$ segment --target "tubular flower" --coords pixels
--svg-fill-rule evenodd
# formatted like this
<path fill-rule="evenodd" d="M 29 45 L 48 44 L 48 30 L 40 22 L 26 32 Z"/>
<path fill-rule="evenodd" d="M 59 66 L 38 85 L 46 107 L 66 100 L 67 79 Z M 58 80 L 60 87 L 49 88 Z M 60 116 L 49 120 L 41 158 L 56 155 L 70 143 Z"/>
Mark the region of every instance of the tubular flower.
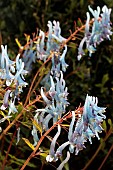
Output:
<path fill-rule="evenodd" d="M 12 117 L 13 116 L 5 116 L 5 117 L 0 119 L 0 123 L 1 123 L 8 119 Z M 0 126 L 0 134 L 2 132 L 2 128 Z"/>
<path fill-rule="evenodd" d="M 99 140 L 100 139 L 98 134 L 104 129 L 101 126 L 103 119 L 107 118 L 106 117 L 103 113 L 104 113 L 106 108 L 97 106 L 98 102 L 98 101 L 97 97 L 88 96 L 87 94 L 83 110 L 83 114 L 79 116 L 77 120 L 75 120 L 75 113 L 76 112 L 72 111 L 72 119 L 69 128 L 68 136 L 68 140 L 69 141 L 65 142 L 58 147 L 56 151 L 55 150 L 55 145 L 57 140 L 59 136 L 61 131 L 61 127 L 59 125 L 58 127 L 58 131 L 54 137 L 51 143 L 50 150 L 50 152 L 46 159 L 48 162 L 57 161 L 60 156 L 62 156 L 62 152 L 69 144 L 69 152 L 72 153 L 75 151 L 75 155 L 78 155 L 79 151 L 80 151 L 87 147 L 85 147 L 85 141 L 86 143 L 88 139 L 91 145 L 92 144 L 92 140 L 91 139 L 96 136 Z M 66 160 L 69 160 L 70 156 L 70 154 L 69 153 L 68 157 Z M 62 167 L 64 165 L 63 163 L 58 167 Z M 65 163 L 65 159 L 64 161 Z M 53 86 L 54 88 L 54 85 Z"/>
<path fill-rule="evenodd" d="M 49 20 L 47 25 L 48 27 L 48 33 L 46 43 L 45 40 L 45 34 L 44 32 L 40 30 L 39 35 L 39 37 L 37 41 L 37 58 L 44 61 L 45 62 L 48 58 L 50 55 L 52 58 L 52 66 L 51 73 L 55 75 L 55 76 L 59 76 L 60 74 L 60 70 L 64 71 L 65 72 L 68 65 L 66 64 L 65 60 L 65 56 L 67 52 L 67 45 L 64 46 L 64 50 L 61 51 L 61 42 L 62 44 L 66 39 L 61 36 L 61 32 L 60 23 L 56 21 L 53 21 L 53 23 L 50 21 Z"/>
<path fill-rule="evenodd" d="M 50 152 L 48 156 L 46 158 L 47 162 L 52 162 L 53 160 L 57 161 L 55 160 L 59 160 L 58 159 L 55 154 L 55 147 L 56 141 L 58 138 L 61 132 L 61 128 L 59 124 L 58 127 L 58 131 L 52 140 L 50 148 Z"/>
<path fill-rule="evenodd" d="M 89 5 L 89 11 L 90 11 L 94 18 L 93 26 L 92 27 L 92 31 L 89 31 L 89 27 L 90 23 L 89 24 L 90 19 L 90 15 L 89 12 L 86 13 L 87 17 L 85 29 L 84 37 L 81 42 L 78 49 L 78 55 L 77 57 L 79 61 L 84 54 L 85 54 L 83 49 L 83 45 L 86 44 L 86 49 L 88 50 L 89 54 L 90 57 L 96 50 L 96 46 L 102 42 L 103 40 L 108 39 L 110 40 L 110 36 L 112 35 L 111 29 L 111 25 L 110 18 L 111 9 L 108 9 L 107 6 L 103 6 L 102 10 L 102 14 L 100 11 L 100 7 L 98 5 L 97 10 L 93 10 Z"/>
<path fill-rule="evenodd" d="M 19 99 L 18 97 L 20 93 L 21 91 L 22 93 L 22 88 L 26 86 L 28 84 L 25 82 L 24 75 L 26 75 L 28 73 L 25 69 L 24 71 L 24 63 L 20 58 L 19 59 L 20 55 L 19 53 L 16 58 L 16 63 L 15 61 L 11 61 L 8 56 L 7 51 L 7 46 L 3 47 L 5 46 L 1 45 L 2 52 L 0 56 L 0 78 L 6 80 L 6 85 L 8 86 L 8 90 L 6 92 L 4 96 L 3 103 L 1 107 L 2 110 L 6 110 L 4 109 L 9 108 L 8 115 L 10 115 L 12 113 L 16 113 L 17 111 L 16 107 L 15 106 L 15 100 L 16 98 Z M 13 89 L 12 87 L 13 85 Z"/>
<path fill-rule="evenodd" d="M 88 140 L 89 140 L 91 144 L 92 142 L 91 138 L 95 136 L 99 139 L 100 139 L 98 133 L 101 133 L 103 129 L 101 126 L 103 119 L 107 118 L 106 117 L 106 116 L 102 114 L 104 113 L 106 108 L 97 106 L 98 102 L 98 101 L 97 97 L 88 96 L 87 94 L 85 102 L 82 116 L 78 118 L 75 125 L 75 129 L 73 130 L 75 118 L 75 115 L 73 111 L 72 114 L 72 120 L 70 124 L 69 130 L 68 137 L 70 144 L 69 150 L 73 153 L 74 152 L 74 148 L 76 148 L 75 153 L 77 155 L 79 151 L 86 147 L 85 146 L 84 143 Z"/>
<path fill-rule="evenodd" d="M 58 79 L 56 76 L 56 84 L 54 81 L 51 75 L 50 78 L 51 86 L 50 88 L 48 92 L 48 93 L 50 97 L 48 98 L 45 94 L 43 90 L 43 88 L 41 88 L 41 95 L 43 99 L 46 104 L 46 106 L 44 109 L 46 114 L 47 113 L 50 115 L 47 115 L 44 119 L 44 127 L 48 127 L 49 120 L 52 118 L 53 118 L 53 124 L 59 119 L 57 118 L 61 118 L 62 114 L 64 114 L 66 110 L 66 106 L 70 103 L 67 102 L 68 91 L 67 93 L 67 87 L 65 87 L 65 80 L 63 78 L 63 74 L 64 73 L 60 72 L 60 76 Z"/>
<path fill-rule="evenodd" d="M 67 91 L 67 87 L 65 87 L 65 80 L 63 78 L 63 74 L 64 73 L 60 72 L 60 78 L 56 77 L 56 81 L 54 80 L 52 76 L 50 76 L 50 80 L 51 86 L 48 92 L 46 94 L 44 91 L 43 86 L 41 89 L 41 95 L 44 101 L 45 105 L 46 105 L 44 109 L 37 109 L 36 112 L 36 116 L 35 114 L 34 118 L 42 127 L 43 131 L 49 129 L 49 123 L 52 118 L 53 124 L 58 121 L 66 111 L 66 107 L 70 104 L 67 101 L 68 92 Z M 37 130 L 35 126 L 33 126 L 32 134 L 35 142 L 36 141 L 37 141 L 37 137 L 36 136 L 35 138 L 35 133 L 37 136 Z M 34 139 L 36 138 L 36 140 Z"/>
<path fill-rule="evenodd" d="M 67 155 L 64 161 L 62 161 L 62 162 L 57 169 L 58 170 L 62 170 L 63 166 L 64 168 L 65 163 L 67 163 L 70 158 L 70 152 L 68 150 Z"/>
<path fill-rule="evenodd" d="M 8 101 L 11 91 L 12 90 L 7 90 L 4 96 L 3 103 L 1 107 L 1 110 L 4 110 L 8 107 L 9 103 L 8 102 L 10 101 Z"/>

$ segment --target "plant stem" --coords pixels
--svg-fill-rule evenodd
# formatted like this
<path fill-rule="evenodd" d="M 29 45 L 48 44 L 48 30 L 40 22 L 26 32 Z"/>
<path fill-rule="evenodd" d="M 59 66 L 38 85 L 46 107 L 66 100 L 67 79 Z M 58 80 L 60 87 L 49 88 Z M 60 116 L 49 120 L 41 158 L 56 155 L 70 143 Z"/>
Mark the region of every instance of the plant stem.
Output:
<path fill-rule="evenodd" d="M 34 77 L 30 87 L 25 101 L 24 106 L 26 106 L 26 105 L 29 100 L 31 92 L 32 89 L 35 81 L 37 77 L 40 72 L 40 71 L 45 64 L 49 61 L 50 61 L 51 57 L 49 57 L 42 65 L 37 72 Z"/>
<path fill-rule="evenodd" d="M 34 150 L 30 155 L 27 160 L 26 160 L 24 164 L 20 170 L 24 170 L 27 165 L 29 162 L 34 156 L 39 147 L 46 136 L 59 124 L 60 124 L 66 119 L 71 117 L 69 116 L 73 116 L 69 113 L 71 112 L 69 112 L 65 115 L 58 121 L 49 129 L 48 129 L 40 139 L 37 145 Z"/>
<path fill-rule="evenodd" d="M 63 46 L 69 42 L 75 35 L 83 29 L 84 29 L 86 25 L 87 24 L 83 25 L 79 28 L 67 38 L 63 45 Z M 94 22 L 94 19 L 93 19 L 88 23 L 91 24 Z"/>
<path fill-rule="evenodd" d="M 101 170 L 102 167 L 110 154 L 113 149 L 113 143 L 109 150 L 107 154 L 101 164 L 99 168 L 97 169 L 100 170 Z"/>
<path fill-rule="evenodd" d="M 44 75 L 43 75 L 41 76 L 40 76 L 34 87 L 31 92 L 30 95 L 30 97 L 39 84 Z M 49 63 L 47 67 L 47 70 L 49 68 L 51 63 Z"/>
<path fill-rule="evenodd" d="M 35 100 L 30 103 L 24 108 L 22 110 L 17 116 L 9 125 L 2 133 L 0 136 L 0 141 L 3 137 L 8 131 L 16 122 L 23 114 L 23 111 L 26 109 L 28 109 L 26 108 L 32 105 L 38 101 L 40 101 L 41 96 L 35 99 Z"/>
<path fill-rule="evenodd" d="M 101 149 L 101 148 L 103 144 L 104 143 L 100 143 L 100 144 L 96 151 L 92 157 L 82 170 L 86 170 L 88 167 L 92 162 L 95 158 Z M 111 134 L 113 130 L 111 127 L 103 140 L 103 142 L 105 142 Z"/>
<path fill-rule="evenodd" d="M 16 134 L 16 129 L 13 135 L 9 146 L 4 160 L 2 166 L 1 170 L 4 170 L 5 166 L 8 156 L 9 153 L 13 142 L 14 138 Z"/>

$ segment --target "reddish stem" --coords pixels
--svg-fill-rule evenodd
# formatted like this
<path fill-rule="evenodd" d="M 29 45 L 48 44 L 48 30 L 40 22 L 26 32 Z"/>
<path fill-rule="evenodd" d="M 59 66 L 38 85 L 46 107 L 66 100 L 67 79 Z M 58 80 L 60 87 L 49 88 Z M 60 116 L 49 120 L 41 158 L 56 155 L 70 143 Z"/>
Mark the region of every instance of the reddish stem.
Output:
<path fill-rule="evenodd" d="M 10 144 L 7 151 L 5 158 L 3 162 L 1 170 L 4 170 L 5 166 L 8 156 L 9 153 L 13 142 L 14 138 L 16 134 L 16 129 L 14 133 L 13 132 L 12 140 L 11 138 Z"/>
<path fill-rule="evenodd" d="M 103 166 L 108 157 L 113 149 L 113 143 L 109 150 L 103 161 L 98 169 L 98 170 L 102 170 L 101 169 Z"/>

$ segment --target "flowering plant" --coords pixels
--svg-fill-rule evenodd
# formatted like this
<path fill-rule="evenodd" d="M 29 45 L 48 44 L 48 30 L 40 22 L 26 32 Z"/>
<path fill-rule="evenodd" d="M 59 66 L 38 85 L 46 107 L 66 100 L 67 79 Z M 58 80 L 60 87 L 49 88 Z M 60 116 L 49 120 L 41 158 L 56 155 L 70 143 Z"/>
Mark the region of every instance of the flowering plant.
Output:
<path fill-rule="evenodd" d="M 81 105 L 77 108 L 75 110 L 67 111 L 69 103 L 68 100 L 68 96 L 69 94 L 64 77 L 64 73 L 69 65 L 65 61 L 66 54 L 68 50 L 67 43 L 80 31 L 84 29 L 84 36 L 80 43 L 78 50 L 78 54 L 77 58 L 79 61 L 88 50 L 90 57 L 96 51 L 96 47 L 103 41 L 107 39 L 110 40 L 110 36 L 112 35 L 110 17 L 111 10 L 104 6 L 101 13 L 100 7 L 97 7 L 97 10 L 93 10 L 89 5 L 89 10 L 94 17 L 91 21 L 89 12 L 86 13 L 87 19 L 85 25 L 79 28 L 66 39 L 61 34 L 61 29 L 59 21 L 48 21 L 48 29 L 47 34 L 40 29 L 34 36 L 32 40 L 30 36 L 26 35 L 27 44 L 23 47 L 19 42 L 17 38 L 16 41 L 20 48 L 19 54 L 16 57 L 15 61 L 12 61 L 9 57 L 7 50 L 7 46 L 1 45 L 0 66 L 0 74 L 1 82 L 4 94 L 3 100 L 1 106 L 1 115 L 0 124 L 8 121 L 8 125 L 5 130 L 1 124 L 0 131 L 0 141 L 15 123 L 16 127 L 16 131 L 14 135 L 17 134 L 17 138 L 16 145 L 20 142 L 21 138 L 21 126 L 27 126 L 30 131 L 29 137 L 32 135 L 32 143 L 26 138 L 22 137 L 25 142 L 33 151 L 21 168 L 22 170 L 26 167 L 30 160 L 32 158 L 38 155 L 43 155 L 44 151 L 39 148 L 46 136 L 50 142 L 50 147 L 48 152 L 46 152 L 46 158 L 45 158 L 47 162 L 55 162 L 63 157 L 63 151 L 67 149 L 67 155 L 65 159 L 60 164 L 57 169 L 60 170 L 64 167 L 64 164 L 68 162 L 70 158 L 70 153 L 75 153 L 75 155 L 78 155 L 80 151 L 86 148 L 85 143 L 89 140 L 90 144 L 92 144 L 92 138 L 97 137 L 100 141 L 99 133 L 101 133 L 103 129 L 102 124 L 103 120 L 106 118 L 105 114 L 106 107 L 98 107 L 98 98 L 93 96 L 86 95 L 85 103 L 82 107 Z M 21 97 L 28 85 L 27 81 L 26 76 L 31 76 L 31 71 L 33 68 L 33 64 L 38 62 L 42 64 L 34 77 L 29 89 L 25 102 L 21 102 L 22 98 Z M 58 137 L 61 135 L 63 127 L 63 122 L 67 122 L 65 121 L 69 120 L 68 124 L 65 125 L 68 126 L 67 139 L 61 145 L 57 146 Z M 35 100 L 33 93 L 37 93 L 35 91 L 40 82 L 41 85 L 40 94 L 35 96 Z M 56 127 L 58 128 L 57 133 L 52 137 L 47 135 Z M 26 123 L 25 121 L 19 122 L 26 116 L 29 121 L 30 127 Z M 6 163 L 7 155 L 6 158 L 3 162 L 2 169 L 4 169 Z M 35 85 L 34 84 L 36 79 L 39 74 L 39 79 Z M 36 107 L 37 103 L 41 103 Z"/>

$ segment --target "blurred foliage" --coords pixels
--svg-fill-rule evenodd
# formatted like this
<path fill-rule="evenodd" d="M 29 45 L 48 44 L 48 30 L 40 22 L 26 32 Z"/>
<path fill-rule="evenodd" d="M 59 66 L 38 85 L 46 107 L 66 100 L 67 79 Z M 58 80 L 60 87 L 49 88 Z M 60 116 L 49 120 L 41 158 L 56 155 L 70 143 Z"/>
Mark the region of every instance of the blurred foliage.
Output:
<path fill-rule="evenodd" d="M 88 4 L 95 8 L 99 5 L 101 7 L 106 4 L 109 7 L 113 8 L 113 0 L 103 0 L 99 1 L 95 0 L 80 0 L 79 2 L 76 0 L 53 0 L 6 0 L 4 1 L 0 0 L 0 29 L 2 37 L 0 39 L 0 43 L 8 45 L 8 49 L 10 49 L 10 54 L 13 58 L 14 52 L 16 55 L 18 51 L 18 47 L 15 42 L 15 38 L 19 39 L 23 46 L 25 42 L 24 33 L 32 35 L 33 31 L 35 33 L 37 28 L 47 31 L 47 20 L 52 20 L 50 21 L 56 20 L 60 21 L 61 26 L 62 30 L 62 35 L 68 39 L 70 32 L 74 32 L 75 28 L 75 21 L 79 27 L 86 19 L 86 12 L 88 9 Z M 68 52 L 66 60 L 69 66 L 65 75 L 66 80 L 69 93 L 69 100 L 70 104 L 69 109 L 74 109 L 79 106 L 80 103 L 83 104 L 87 92 L 90 95 L 99 97 L 99 106 L 107 107 L 107 111 L 106 115 L 108 120 L 113 119 L 113 35 L 110 41 L 106 41 L 101 44 L 91 58 L 86 55 L 79 63 L 77 60 L 77 44 L 80 40 L 70 42 L 68 45 Z M 15 169 L 16 170 L 20 168 L 25 159 L 27 158 L 31 151 L 29 147 L 27 147 L 25 142 L 21 139 L 17 146 L 13 145 L 9 155 L 5 170 Z M 78 170 L 83 168 L 88 161 L 93 155 L 99 144 L 98 140 L 94 138 L 93 147 L 87 144 L 87 149 L 85 149 L 77 156 L 72 156 L 70 163 L 71 170 Z M 109 149 L 110 144 L 113 143 L 113 135 L 108 140 L 96 159 L 91 165 L 90 169 L 97 169 Z M 50 167 L 54 169 L 54 167 L 46 163 L 44 157 L 43 159 L 39 157 L 30 162 L 26 170 L 36 169 L 42 167 L 42 169 L 46 169 Z M 11 134 L 9 134 L 9 138 L 5 137 L 2 143 L 0 143 L 1 147 L 0 160 L 0 167 L 5 155 L 10 142 L 10 138 Z M 113 169 L 113 158 L 112 160 L 113 152 L 107 160 L 103 168 L 103 169 Z M 25 125 L 21 130 L 24 138 L 28 138 L 30 135 Z M 107 127 L 105 129 L 109 128 L 109 123 L 103 125 Z M 113 23 L 113 11 L 111 17 Z M 33 69 L 33 76 L 35 71 L 37 70 Z M 29 129 L 31 128 L 31 124 L 29 124 Z M 33 140 L 30 137 L 29 141 Z M 80 18 L 81 22 L 77 19 Z M 32 78 L 31 79 L 27 81 L 32 81 Z M 12 129 L 12 133 L 13 133 L 14 129 Z M 104 135 L 102 133 L 102 138 Z"/>

